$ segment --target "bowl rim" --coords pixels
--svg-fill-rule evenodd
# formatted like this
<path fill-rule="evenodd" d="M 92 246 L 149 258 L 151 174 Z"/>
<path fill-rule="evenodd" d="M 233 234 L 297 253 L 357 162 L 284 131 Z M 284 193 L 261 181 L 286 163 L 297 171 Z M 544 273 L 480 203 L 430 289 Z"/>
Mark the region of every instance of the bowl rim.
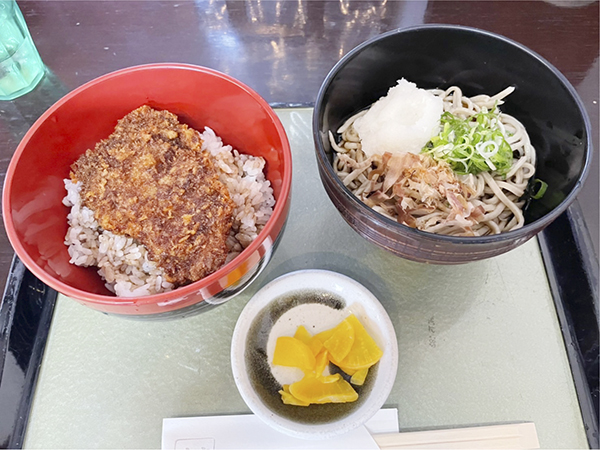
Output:
<path fill-rule="evenodd" d="M 237 389 L 247 405 L 258 417 L 274 428 L 291 436 L 304 439 L 326 439 L 346 433 L 362 425 L 381 409 L 387 400 L 396 380 L 398 367 L 398 340 L 394 325 L 388 313 L 375 294 L 357 280 L 341 273 L 325 269 L 300 269 L 279 276 L 258 290 L 248 302 L 238 317 L 232 335 L 230 357 L 232 372 Z M 265 406 L 252 387 L 247 373 L 245 356 L 247 335 L 257 314 L 278 298 L 288 293 L 309 289 L 320 289 L 334 293 L 337 287 L 352 292 L 352 298 L 347 298 L 349 305 L 358 304 L 369 318 L 372 328 L 377 327 L 382 342 L 386 343 L 386 351 L 379 363 L 384 363 L 383 371 L 381 366 L 376 375 L 379 385 L 374 387 L 369 393 L 371 397 L 346 416 L 332 422 L 319 424 L 298 423 L 277 414 Z"/>
<path fill-rule="evenodd" d="M 446 242 L 450 244 L 473 245 L 479 245 L 506 241 L 525 240 L 543 229 L 564 212 L 575 199 L 582 187 L 588 175 L 593 157 L 593 144 L 590 118 L 577 91 L 563 74 L 542 56 L 520 43 L 502 35 L 478 28 L 459 25 L 439 24 L 423 24 L 414 26 L 399 28 L 382 33 L 367 40 L 352 49 L 337 62 L 328 73 L 321 86 L 317 95 L 312 119 L 313 137 L 320 171 L 324 170 L 328 178 L 332 179 L 341 194 L 351 203 L 367 215 L 370 221 L 382 223 L 386 228 L 393 227 L 398 227 L 399 232 L 411 236 L 416 239 L 421 239 Z M 493 235 L 479 236 L 451 236 L 427 232 L 404 225 L 377 212 L 358 199 L 341 181 L 334 172 L 333 168 L 326 155 L 321 141 L 319 125 L 319 117 L 322 113 L 324 96 L 338 72 L 360 53 L 364 49 L 374 43 L 394 35 L 429 30 L 438 30 L 461 31 L 489 37 L 503 42 L 524 52 L 539 62 L 552 72 L 557 79 L 563 84 L 576 104 L 583 119 L 587 144 L 585 150 L 585 161 L 583 169 L 572 190 L 557 206 L 548 213 L 532 222 L 524 224 L 521 228 Z"/>
<path fill-rule="evenodd" d="M 136 304 L 140 306 L 173 301 L 174 292 L 181 299 L 200 291 L 230 274 L 252 254 L 259 249 L 270 235 L 279 217 L 286 212 L 291 189 L 292 164 L 291 149 L 286 132 L 278 116 L 267 102 L 255 91 L 244 83 L 231 76 L 211 68 L 190 64 L 166 62 L 138 65 L 124 68 L 102 75 L 87 82 L 68 93 L 47 109 L 31 126 L 18 145 L 8 166 L 3 186 L 2 203 L 2 210 L 4 225 L 10 242 L 19 258 L 28 269 L 43 282 L 63 295 L 77 299 L 83 299 L 86 303 L 107 306 Z M 251 244 L 232 260 L 211 274 L 199 280 L 171 291 L 139 297 L 121 297 L 114 295 L 102 295 L 75 288 L 50 275 L 31 258 L 22 245 L 11 220 L 12 212 L 9 186 L 12 181 L 18 162 L 26 146 L 41 125 L 58 109 L 78 94 L 110 79 L 116 78 L 140 71 L 164 70 L 168 69 L 193 71 L 214 76 L 225 80 L 242 89 L 264 109 L 273 123 L 281 141 L 283 153 L 283 163 L 281 191 L 271 216 L 264 227 Z"/>

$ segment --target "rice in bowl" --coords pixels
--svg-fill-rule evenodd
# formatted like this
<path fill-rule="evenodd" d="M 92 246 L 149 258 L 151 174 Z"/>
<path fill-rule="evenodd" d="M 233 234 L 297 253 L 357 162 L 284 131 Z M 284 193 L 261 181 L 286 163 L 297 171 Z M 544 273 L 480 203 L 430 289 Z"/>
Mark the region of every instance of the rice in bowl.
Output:
<path fill-rule="evenodd" d="M 149 257 L 148 249 L 135 238 L 125 235 L 116 234 L 100 226 L 93 210 L 84 205 L 81 193 L 81 182 L 65 179 L 66 196 L 62 203 L 71 208 L 67 218 L 69 226 L 64 242 L 68 247 L 71 263 L 80 266 L 95 266 L 99 268 L 98 273 L 104 280 L 107 288 L 120 297 L 136 297 L 169 291 L 177 287 L 177 283 L 172 283 L 164 269 Z M 202 143 L 202 150 L 208 152 L 212 161 L 218 172 L 218 178 L 226 187 L 233 202 L 232 225 L 226 240 L 227 253 L 224 265 L 234 258 L 256 238 L 271 216 L 275 202 L 272 188 L 264 173 L 265 162 L 263 158 L 241 153 L 226 144 L 207 126 L 200 136 Z"/>

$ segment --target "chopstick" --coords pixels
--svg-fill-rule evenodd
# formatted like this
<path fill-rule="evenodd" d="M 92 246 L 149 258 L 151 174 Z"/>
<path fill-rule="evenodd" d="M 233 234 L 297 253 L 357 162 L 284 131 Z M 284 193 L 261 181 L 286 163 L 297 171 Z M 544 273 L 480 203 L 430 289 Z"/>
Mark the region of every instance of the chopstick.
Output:
<path fill-rule="evenodd" d="M 515 450 L 524 449 L 536 449 L 540 447 L 534 422 L 475 427 L 425 431 L 379 434 L 374 434 L 373 437 L 380 448 L 384 450 L 405 449 L 409 448 L 416 449 L 511 449 Z"/>

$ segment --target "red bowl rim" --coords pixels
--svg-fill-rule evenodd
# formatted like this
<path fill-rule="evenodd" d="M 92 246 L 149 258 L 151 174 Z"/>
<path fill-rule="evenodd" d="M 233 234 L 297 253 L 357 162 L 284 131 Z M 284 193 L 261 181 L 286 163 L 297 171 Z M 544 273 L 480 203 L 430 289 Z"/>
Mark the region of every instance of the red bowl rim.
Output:
<path fill-rule="evenodd" d="M 245 84 L 228 75 L 210 68 L 190 64 L 170 63 L 155 63 L 128 67 L 98 77 L 71 91 L 55 103 L 39 117 L 22 139 L 13 155 L 6 173 L 2 197 L 2 212 L 7 235 L 16 253 L 26 267 L 38 278 L 50 287 L 67 296 L 83 300 L 91 304 L 105 305 L 132 304 L 141 305 L 154 304 L 171 300 L 174 292 L 181 298 L 199 291 L 215 283 L 233 271 L 261 246 L 263 242 L 271 233 L 279 216 L 284 213 L 291 188 L 291 166 L 292 162 L 290 145 L 282 123 L 268 103 L 256 92 Z M 12 222 L 10 192 L 9 188 L 18 162 L 28 142 L 43 122 L 61 106 L 80 93 L 106 80 L 139 71 L 153 70 L 156 69 L 167 69 L 188 70 L 200 72 L 224 79 L 239 87 L 262 106 L 272 120 L 282 142 L 284 168 L 281 191 L 271 216 L 264 227 L 252 243 L 230 262 L 206 277 L 172 291 L 140 297 L 123 297 L 95 294 L 74 288 L 51 276 L 39 267 L 22 246 Z"/>

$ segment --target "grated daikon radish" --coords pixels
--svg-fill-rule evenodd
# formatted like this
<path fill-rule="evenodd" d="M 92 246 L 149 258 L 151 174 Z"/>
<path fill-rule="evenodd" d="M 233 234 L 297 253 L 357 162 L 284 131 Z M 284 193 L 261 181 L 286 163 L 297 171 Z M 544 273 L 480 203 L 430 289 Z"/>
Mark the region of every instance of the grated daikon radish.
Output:
<path fill-rule="evenodd" d="M 354 122 L 354 126 L 361 140 L 362 149 L 367 157 L 377 154 L 383 155 L 386 151 L 394 154 L 406 152 L 419 153 L 431 138 L 439 132 L 440 118 L 443 112 L 443 103 L 442 99 L 423 89 L 417 88 L 415 84 L 401 78 L 396 86 L 390 88 L 387 95 L 381 98 L 371 106 L 368 112 Z"/>

